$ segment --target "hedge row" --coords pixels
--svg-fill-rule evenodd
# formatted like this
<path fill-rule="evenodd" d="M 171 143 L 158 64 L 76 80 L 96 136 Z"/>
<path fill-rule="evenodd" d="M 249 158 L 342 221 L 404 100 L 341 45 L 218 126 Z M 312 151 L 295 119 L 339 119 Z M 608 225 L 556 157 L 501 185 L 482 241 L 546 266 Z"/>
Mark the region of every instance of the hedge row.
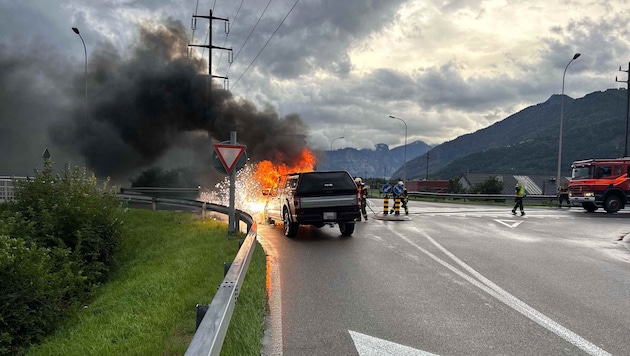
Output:
<path fill-rule="evenodd" d="M 0 204 L 0 354 L 19 354 L 32 343 L 36 343 L 55 329 L 75 308 L 88 300 L 95 287 L 105 282 L 114 263 L 114 253 L 122 232 L 121 203 L 112 187 L 108 189 L 108 181 L 99 186 L 94 176 L 88 177 L 83 168 L 66 169 L 62 174 L 53 175 L 53 163 L 47 159 L 42 172 L 37 172 L 33 178 L 16 182 L 15 202 Z"/>

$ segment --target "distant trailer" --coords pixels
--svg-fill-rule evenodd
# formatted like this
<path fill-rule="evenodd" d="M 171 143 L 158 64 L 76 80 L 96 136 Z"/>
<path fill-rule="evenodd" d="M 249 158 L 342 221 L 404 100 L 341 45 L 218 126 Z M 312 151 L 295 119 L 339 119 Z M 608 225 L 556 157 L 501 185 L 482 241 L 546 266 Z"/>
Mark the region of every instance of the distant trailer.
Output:
<path fill-rule="evenodd" d="M 17 180 L 23 180 L 27 177 L 18 177 L 4 176 L 0 176 L 0 203 L 10 201 L 14 199 L 14 195 L 15 187 L 14 182 Z"/>

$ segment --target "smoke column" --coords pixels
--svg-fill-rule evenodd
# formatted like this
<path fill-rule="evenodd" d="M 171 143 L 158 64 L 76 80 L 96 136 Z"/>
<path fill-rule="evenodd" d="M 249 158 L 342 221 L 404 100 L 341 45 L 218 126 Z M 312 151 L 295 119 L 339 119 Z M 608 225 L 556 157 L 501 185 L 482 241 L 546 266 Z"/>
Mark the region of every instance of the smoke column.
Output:
<path fill-rule="evenodd" d="M 88 111 L 86 120 L 83 104 L 84 74 L 69 70 L 70 64 L 57 59 L 54 66 L 46 66 L 51 72 L 44 74 L 46 78 L 14 92 L 14 103 L 23 103 L 26 96 L 46 98 L 42 103 L 41 112 L 54 113 L 55 119 L 48 122 L 48 136 L 52 142 L 70 152 L 79 152 L 98 177 L 129 178 L 129 174 L 150 166 L 175 149 L 190 152 L 202 167 L 209 167 L 213 143 L 228 140 L 232 131 L 237 131 L 238 142 L 247 146 L 248 157 L 254 162 L 265 160 L 290 163 L 298 157 L 305 144 L 304 138 L 309 129 L 296 114 L 281 118 L 269 106 L 260 111 L 251 101 L 235 99 L 230 92 L 213 86 L 209 93 L 207 89 L 207 63 L 201 60 L 187 57 L 188 33 L 180 22 L 170 19 L 161 24 L 144 24 L 139 27 L 137 37 L 128 52 L 122 53 L 111 44 L 103 43 L 88 55 Z M 0 57 L 0 84 L 5 89 L 23 78 L 27 70 L 36 68 L 38 64 L 17 55 Z M 11 120 L 2 115 L 1 120 L 14 125 L 28 125 L 27 120 Z M 6 109 L 3 104 L 0 108 L 0 115 L 5 111 L 18 112 L 17 108 Z M 75 74 L 70 82 L 68 72 Z M 48 99 L 46 92 L 55 94 Z M 44 58 L 41 63 L 50 62 Z"/>

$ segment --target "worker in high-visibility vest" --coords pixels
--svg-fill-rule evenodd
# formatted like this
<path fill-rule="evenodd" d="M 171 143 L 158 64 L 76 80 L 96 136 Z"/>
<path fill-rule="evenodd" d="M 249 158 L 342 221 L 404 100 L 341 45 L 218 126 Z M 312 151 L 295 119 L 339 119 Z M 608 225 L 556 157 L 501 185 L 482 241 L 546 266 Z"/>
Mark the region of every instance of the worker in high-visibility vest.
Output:
<path fill-rule="evenodd" d="M 566 184 L 561 184 L 558 190 L 558 207 L 562 207 L 563 200 L 564 201 L 566 201 L 568 207 L 572 206 L 571 205 L 569 199 L 569 190 Z"/>
<path fill-rule="evenodd" d="M 518 181 L 515 187 L 515 204 L 512 210 L 512 214 L 516 216 L 516 212 L 517 208 L 519 208 L 521 213 L 521 216 L 525 215 L 523 204 L 523 199 L 526 195 L 526 191 L 523 185 L 519 182 Z"/>

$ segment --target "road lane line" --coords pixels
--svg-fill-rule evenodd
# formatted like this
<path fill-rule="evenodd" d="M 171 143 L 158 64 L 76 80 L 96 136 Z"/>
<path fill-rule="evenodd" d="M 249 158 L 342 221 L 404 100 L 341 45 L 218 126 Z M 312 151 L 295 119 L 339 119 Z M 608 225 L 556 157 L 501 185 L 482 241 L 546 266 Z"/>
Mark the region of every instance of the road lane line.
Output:
<path fill-rule="evenodd" d="M 266 289 L 268 300 L 269 313 L 265 320 L 265 332 L 263 336 L 263 349 L 260 355 L 283 356 L 283 341 L 282 318 L 281 281 L 279 267 L 277 260 L 277 254 L 272 244 L 262 236 L 259 231 L 258 240 L 264 248 L 265 253 L 267 254 L 266 263 L 267 270 L 266 277 Z"/>
<path fill-rule="evenodd" d="M 446 249 L 425 232 L 413 227 L 409 229 L 415 230 L 444 253 L 456 263 L 474 276 L 474 278 L 420 246 L 396 230 L 391 226 L 386 226 L 390 231 L 426 255 L 464 279 L 528 318 L 541 326 L 554 333 L 573 345 L 591 355 L 611 355 L 611 354 L 566 328 L 525 303 L 501 288 L 489 280 L 469 266 Z"/>

